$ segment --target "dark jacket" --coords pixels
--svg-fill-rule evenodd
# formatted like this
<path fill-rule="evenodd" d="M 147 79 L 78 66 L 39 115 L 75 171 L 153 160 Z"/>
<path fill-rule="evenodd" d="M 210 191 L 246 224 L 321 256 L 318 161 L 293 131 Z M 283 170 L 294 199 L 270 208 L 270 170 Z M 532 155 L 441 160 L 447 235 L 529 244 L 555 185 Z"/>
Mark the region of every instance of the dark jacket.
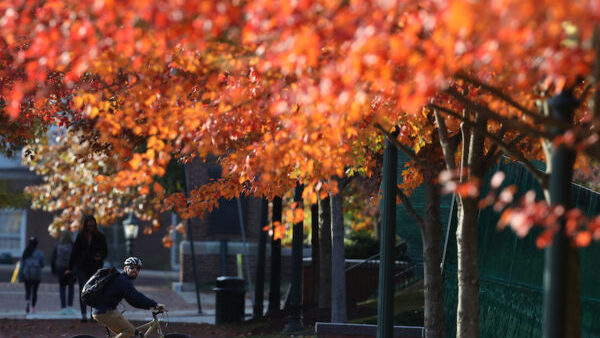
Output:
<path fill-rule="evenodd" d="M 28 279 L 27 276 L 24 276 L 24 271 L 26 268 L 27 263 L 24 261 L 20 263 L 21 265 L 19 269 L 18 275 L 18 279 L 20 282 L 31 281 L 41 281 L 41 271 L 45 264 L 45 260 L 44 255 L 39 249 L 35 249 L 30 257 L 25 260 L 31 259 L 37 262 L 37 266 L 33 269 L 36 271 L 30 271 L 33 275 L 37 275 L 39 278 Z"/>
<path fill-rule="evenodd" d="M 76 267 L 90 274 L 94 273 L 103 266 L 103 261 L 107 255 L 107 245 L 106 240 L 103 234 L 99 232 L 95 232 L 92 237 L 91 243 L 89 245 L 87 239 L 79 233 L 75 240 L 69 263 L 69 271 Z M 95 260 L 93 256 L 100 255 L 101 260 Z"/>
<path fill-rule="evenodd" d="M 69 274 L 65 274 L 65 272 L 68 268 L 68 266 L 64 267 L 59 265 L 57 261 L 58 257 L 58 249 L 59 245 L 66 245 L 70 246 L 71 253 L 73 248 L 73 243 L 62 243 L 58 242 L 54 247 L 51 257 L 51 271 L 58 279 L 60 285 L 73 285 L 76 279 L 74 272 L 70 272 Z"/>
<path fill-rule="evenodd" d="M 101 314 L 107 312 L 107 311 L 116 309 L 117 305 L 124 299 L 131 305 L 138 308 L 147 309 L 157 306 L 157 302 L 147 297 L 143 294 L 136 290 L 131 281 L 124 272 L 122 272 L 104 288 L 100 302 L 93 309 L 93 314 Z"/>

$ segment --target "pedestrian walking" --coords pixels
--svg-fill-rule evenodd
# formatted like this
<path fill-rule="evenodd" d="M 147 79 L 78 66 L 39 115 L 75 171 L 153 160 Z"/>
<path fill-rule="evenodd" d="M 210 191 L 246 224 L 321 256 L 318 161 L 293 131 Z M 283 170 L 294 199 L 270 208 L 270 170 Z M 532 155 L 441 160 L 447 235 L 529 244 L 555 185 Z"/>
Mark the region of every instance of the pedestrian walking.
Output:
<path fill-rule="evenodd" d="M 34 237 L 30 237 L 27 246 L 22 254 L 21 265 L 19 272 L 19 281 L 24 283 L 25 287 L 26 313 L 35 313 L 35 308 L 37 300 L 37 295 L 38 289 L 41 279 L 42 269 L 45 264 L 45 259 L 43 253 L 37 249 L 38 240 Z"/>
<path fill-rule="evenodd" d="M 103 262 L 107 255 L 107 247 L 106 240 L 103 234 L 98 231 L 96 219 L 92 216 L 88 215 L 83 218 L 82 227 L 75 240 L 69 262 L 67 273 L 74 272 L 77 278 L 79 287 L 79 296 L 82 322 L 87 322 L 87 309 L 86 305 L 81 299 L 81 291 L 87 281 L 97 270 L 103 266 Z"/>
<path fill-rule="evenodd" d="M 76 312 L 72 306 L 73 304 L 75 276 L 71 271 L 67 272 L 73 247 L 73 243 L 69 229 L 60 233 L 59 237 L 59 241 L 55 246 L 52 253 L 51 262 L 51 269 L 53 274 L 57 277 L 59 285 L 59 291 L 61 307 L 60 314 L 62 315 L 73 314 Z"/>

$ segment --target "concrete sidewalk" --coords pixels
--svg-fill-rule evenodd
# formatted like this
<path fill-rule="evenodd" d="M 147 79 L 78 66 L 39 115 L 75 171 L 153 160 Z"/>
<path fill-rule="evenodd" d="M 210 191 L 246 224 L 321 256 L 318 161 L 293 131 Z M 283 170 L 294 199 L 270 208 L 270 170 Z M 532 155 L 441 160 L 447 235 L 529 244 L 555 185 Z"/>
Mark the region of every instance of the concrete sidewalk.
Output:
<path fill-rule="evenodd" d="M 177 282 L 179 279 L 179 271 L 148 270 L 144 269 L 139 278 L 135 280 L 135 285 L 144 285 L 165 286 L 170 287 L 173 282 Z M 0 264 L 0 282 L 10 282 L 15 266 L 15 264 L 7 265 L 9 264 Z M 58 279 L 53 275 L 51 274 L 51 270 L 49 266 L 45 266 L 42 270 L 42 283 L 55 283 Z"/>
<path fill-rule="evenodd" d="M 63 315 L 59 314 L 60 308 L 58 283 L 44 283 L 40 284 L 35 314 L 25 314 L 24 286 L 20 283 L 13 284 L 0 282 L 0 318 L 15 319 L 67 319 L 80 320 L 78 293 L 78 288 L 76 284 L 73 307 L 76 310 L 76 314 Z M 165 321 L 172 322 L 201 323 L 215 324 L 215 292 L 200 292 L 200 300 L 202 308 L 202 314 L 198 313 L 197 309 L 195 292 L 175 292 L 165 285 L 142 285 L 136 280 L 134 284 L 138 290 L 160 303 L 164 304 L 169 311 L 161 316 Z M 117 309 L 124 312 L 124 316 L 130 320 L 146 321 L 152 319 L 150 311 L 133 308 L 124 300 Z M 252 313 L 252 303 L 249 293 L 246 293 L 245 312 L 248 318 Z M 267 309 L 267 301 L 263 307 Z"/>

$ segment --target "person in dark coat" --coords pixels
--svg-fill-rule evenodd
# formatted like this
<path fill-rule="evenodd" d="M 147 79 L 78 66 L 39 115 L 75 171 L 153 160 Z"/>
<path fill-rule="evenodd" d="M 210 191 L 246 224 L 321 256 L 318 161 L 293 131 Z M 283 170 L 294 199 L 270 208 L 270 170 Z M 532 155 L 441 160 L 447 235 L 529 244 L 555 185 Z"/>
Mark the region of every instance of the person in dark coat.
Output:
<path fill-rule="evenodd" d="M 81 299 L 81 291 L 89 278 L 100 268 L 102 268 L 104 259 L 107 257 L 107 244 L 104 235 L 98 231 L 96 219 L 92 216 L 85 216 L 82 222 L 83 226 L 75 240 L 71 255 L 68 268 L 65 273 L 74 272 L 77 278 L 79 286 L 81 316 L 82 316 L 81 322 L 87 322 L 87 306 Z"/>
<path fill-rule="evenodd" d="M 22 255 L 21 264 L 18 277 L 20 281 L 24 283 L 25 287 L 26 313 L 35 313 L 35 305 L 36 307 L 38 289 L 41 279 L 42 269 L 45 264 L 45 259 L 43 253 L 37 248 L 38 240 L 33 236 L 29 238 L 28 244 Z"/>
<path fill-rule="evenodd" d="M 54 247 L 51 258 L 51 271 L 58 278 L 61 308 L 60 315 L 74 314 L 77 312 L 72 307 L 74 295 L 74 289 L 75 277 L 73 273 L 66 274 L 65 272 L 68 268 L 73 247 L 73 241 L 69 230 L 60 232 L 59 241 Z"/>

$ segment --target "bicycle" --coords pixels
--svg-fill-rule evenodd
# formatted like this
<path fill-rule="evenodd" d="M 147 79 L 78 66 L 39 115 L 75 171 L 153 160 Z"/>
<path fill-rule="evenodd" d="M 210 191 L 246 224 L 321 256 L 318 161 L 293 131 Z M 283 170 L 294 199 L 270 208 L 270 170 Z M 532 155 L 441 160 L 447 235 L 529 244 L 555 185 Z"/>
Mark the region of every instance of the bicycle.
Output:
<path fill-rule="evenodd" d="M 192 338 L 187 335 L 176 333 L 167 334 L 163 334 L 159 318 L 158 320 L 157 316 L 162 313 L 167 311 L 165 310 L 153 310 L 152 315 L 153 319 L 146 323 L 136 327 L 136 333 L 133 337 L 149 337 L 152 333 L 156 332 L 159 338 Z M 95 336 L 89 335 L 79 335 L 73 336 L 70 338 L 98 338 Z M 110 330 L 106 327 L 106 337 L 109 338 L 111 337 Z"/>

